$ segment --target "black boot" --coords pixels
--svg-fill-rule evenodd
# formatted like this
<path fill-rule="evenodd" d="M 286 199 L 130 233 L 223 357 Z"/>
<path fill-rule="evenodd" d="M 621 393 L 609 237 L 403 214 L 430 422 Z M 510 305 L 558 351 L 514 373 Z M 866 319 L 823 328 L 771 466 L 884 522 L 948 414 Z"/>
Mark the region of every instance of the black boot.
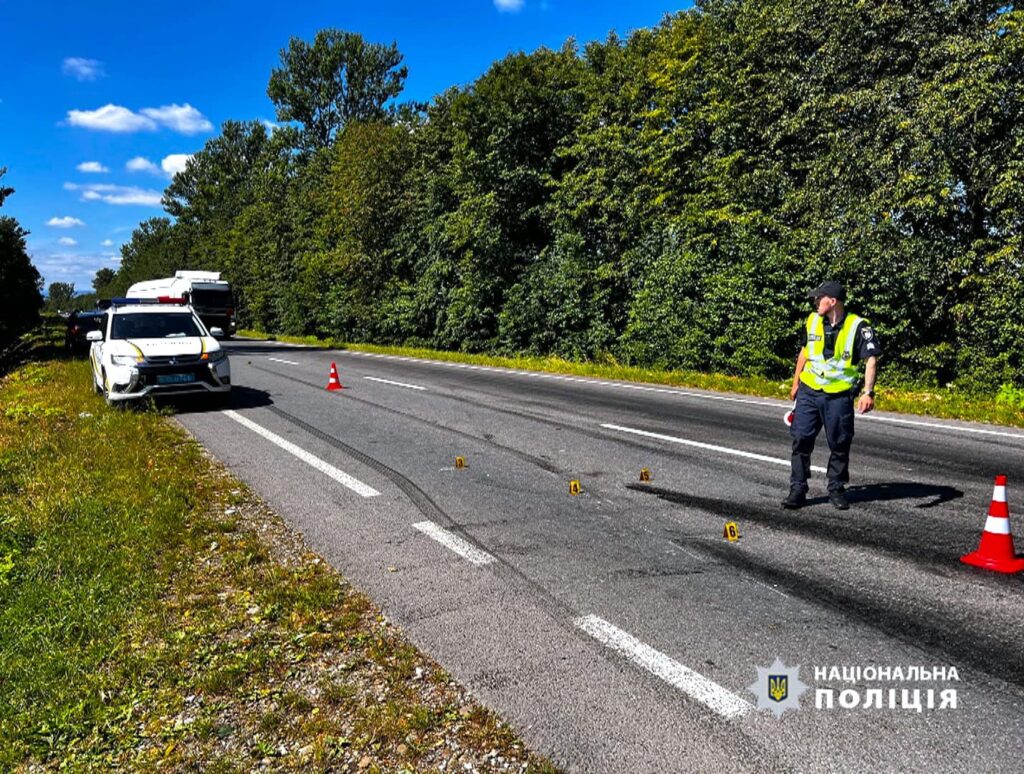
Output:
<path fill-rule="evenodd" d="M 829 492 L 829 499 L 833 506 L 838 510 L 845 510 L 849 509 L 849 502 L 846 496 L 844 489 L 837 489 Z"/>
<path fill-rule="evenodd" d="M 806 494 L 804 491 L 794 488 L 792 488 L 786 498 L 781 502 L 782 508 L 794 510 L 804 506 L 806 502 Z"/>

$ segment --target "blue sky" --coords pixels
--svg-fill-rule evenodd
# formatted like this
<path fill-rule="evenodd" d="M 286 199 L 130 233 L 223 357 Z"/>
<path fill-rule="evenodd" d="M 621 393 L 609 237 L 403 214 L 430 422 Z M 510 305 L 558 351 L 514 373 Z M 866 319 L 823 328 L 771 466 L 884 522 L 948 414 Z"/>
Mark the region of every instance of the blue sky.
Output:
<path fill-rule="evenodd" d="M 495 61 L 514 51 L 560 46 L 569 36 L 581 43 L 652 25 L 690 3 L 670 0 L 467 0 L 435 4 L 401 1 L 370 3 L 209 0 L 205 2 L 35 2 L 0 0 L 0 16 L 5 22 L 4 72 L 0 80 L 0 165 L 9 168 L 2 184 L 16 188 L 0 212 L 17 218 L 29 232 L 29 250 L 47 285 L 54 281 L 73 282 L 78 290 L 89 290 L 96 269 L 117 266 L 120 246 L 140 221 L 162 215 L 158 199 L 173 170 L 212 137 L 224 120 L 274 119 L 274 108 L 264 93 L 270 72 L 291 35 L 311 39 L 317 30 L 330 26 L 359 33 L 372 42 L 396 42 L 410 71 L 403 98 L 427 100 L 449 86 L 471 82 Z"/>

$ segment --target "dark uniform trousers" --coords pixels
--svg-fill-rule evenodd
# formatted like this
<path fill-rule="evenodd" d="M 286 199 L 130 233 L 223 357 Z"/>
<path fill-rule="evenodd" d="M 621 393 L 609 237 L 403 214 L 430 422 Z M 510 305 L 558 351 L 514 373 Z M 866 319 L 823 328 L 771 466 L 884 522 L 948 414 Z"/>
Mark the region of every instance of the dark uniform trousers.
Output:
<path fill-rule="evenodd" d="M 827 469 L 828 491 L 835 491 L 845 486 L 849 480 L 849 454 L 854 434 L 854 388 L 838 393 L 828 393 L 816 390 L 801 383 L 798 389 L 793 420 L 790 430 L 793 441 L 791 477 L 791 489 L 807 492 L 811 468 L 810 457 L 820 430 L 824 426 L 828 445 L 831 452 Z"/>

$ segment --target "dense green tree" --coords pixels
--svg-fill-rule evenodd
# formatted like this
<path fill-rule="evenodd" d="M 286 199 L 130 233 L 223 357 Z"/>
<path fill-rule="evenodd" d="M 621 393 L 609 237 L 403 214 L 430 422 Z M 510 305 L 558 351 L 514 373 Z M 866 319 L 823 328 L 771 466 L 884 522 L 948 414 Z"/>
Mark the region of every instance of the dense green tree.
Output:
<path fill-rule="evenodd" d="M 325 29 L 310 44 L 293 38 L 267 88 L 281 120 L 301 123 L 302 130 L 228 121 L 172 182 L 163 201 L 172 218 L 147 221 L 134 234 L 110 289 L 184 267 L 219 269 L 233 282 L 243 323 L 274 330 L 476 351 L 525 352 L 781 377 L 790 372 L 808 307 L 805 290 L 827 276 L 847 283 L 853 308 L 871 320 L 886 341 L 884 379 L 991 391 L 1001 384 L 1024 386 L 1024 256 L 1024 15 L 1015 5 L 981 0 L 929 0 L 915 4 L 885 0 L 699 0 L 695 7 L 627 37 L 506 56 L 474 82 L 439 93 L 427 106 L 393 106 L 407 74 L 396 47 L 365 43 L 358 35 Z"/>
<path fill-rule="evenodd" d="M 49 284 L 47 291 L 47 304 L 50 310 L 55 311 L 66 311 L 70 309 L 71 303 L 75 296 L 75 288 L 73 283 L 54 282 Z"/>
<path fill-rule="evenodd" d="M 380 121 L 388 117 L 387 104 L 401 93 L 408 69 L 401 65 L 402 57 L 395 43 L 388 45 L 367 42 L 358 34 L 335 29 L 326 29 L 318 32 L 311 44 L 294 36 L 280 53 L 281 66 L 272 71 L 266 94 L 276 106 L 278 121 L 298 121 L 303 127 L 303 141 L 307 148 L 325 148 L 349 121 Z"/>
<path fill-rule="evenodd" d="M 41 292 L 42 281 L 27 252 L 25 240 L 28 232 L 21 228 L 16 219 L 0 215 L 0 348 L 5 347 L 21 333 L 31 328 L 39 320 L 39 311 L 43 304 Z M 3 196 L 13 193 L 13 189 L 6 189 Z"/>
<path fill-rule="evenodd" d="M 95 292 L 102 295 L 107 287 L 113 283 L 116 277 L 115 271 L 108 267 L 101 267 L 96 273 L 92 281 L 92 285 Z"/>

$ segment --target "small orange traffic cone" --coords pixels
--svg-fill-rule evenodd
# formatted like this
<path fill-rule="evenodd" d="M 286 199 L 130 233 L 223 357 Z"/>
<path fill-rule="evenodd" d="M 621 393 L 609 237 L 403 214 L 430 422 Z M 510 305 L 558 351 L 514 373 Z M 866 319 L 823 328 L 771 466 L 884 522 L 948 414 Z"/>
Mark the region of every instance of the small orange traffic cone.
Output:
<path fill-rule="evenodd" d="M 1003 573 L 1015 573 L 1024 570 L 1024 557 L 1016 557 L 1010 528 L 1009 511 L 1006 494 L 1007 476 L 998 474 L 995 478 L 994 491 L 987 519 L 978 550 L 961 557 L 962 562 L 981 568 Z"/>
<path fill-rule="evenodd" d="M 329 379 L 326 389 L 329 391 L 334 391 L 343 389 L 343 385 L 340 382 L 336 365 L 333 361 L 331 364 Z"/>

